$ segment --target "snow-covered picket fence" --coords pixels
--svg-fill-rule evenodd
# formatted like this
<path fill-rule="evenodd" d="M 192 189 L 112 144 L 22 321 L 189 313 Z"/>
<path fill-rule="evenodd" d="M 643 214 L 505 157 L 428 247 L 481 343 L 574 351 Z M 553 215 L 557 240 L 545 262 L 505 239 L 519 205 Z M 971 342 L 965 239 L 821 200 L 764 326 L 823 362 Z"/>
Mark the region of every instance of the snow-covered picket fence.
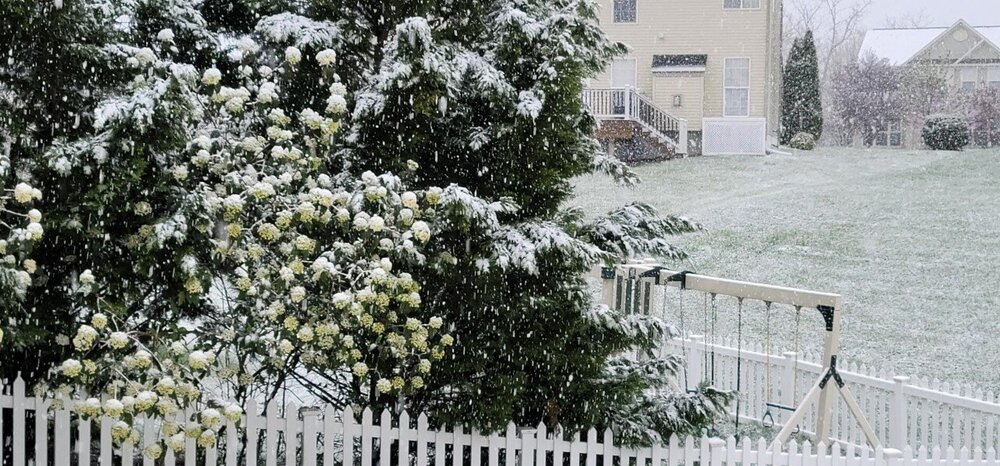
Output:
<path fill-rule="evenodd" d="M 23 382 L 19 379 L 0 396 L 0 409 L 9 410 L 10 425 L 0 424 L 0 436 L 14 466 L 37 464 L 110 466 L 130 457 L 135 465 L 230 465 L 244 464 L 322 466 L 495 466 L 621 466 L 725 465 L 790 466 L 838 465 L 871 466 L 981 466 L 998 464 L 996 451 L 945 448 L 892 450 L 860 448 L 850 445 L 814 445 L 791 442 L 784 448 L 773 449 L 765 439 L 671 438 L 664 444 L 640 449 L 615 446 L 611 430 L 568 434 L 559 428 L 551 433 L 544 424 L 528 428 L 509 425 L 504 432 L 488 435 L 456 428 L 432 428 L 424 414 L 412 419 L 405 412 L 396 417 L 385 411 L 377 418 L 367 408 L 357 423 L 350 408 L 340 411 L 329 406 L 320 408 L 271 403 L 261 414 L 254 403 L 247 404 L 241 425 L 227 424 L 215 445 L 201 449 L 190 439 L 181 453 L 168 452 L 159 461 L 141 455 L 147 445 L 155 440 L 155 423 L 145 423 L 139 444 L 113 447 L 110 435 L 112 420 L 107 418 L 92 422 L 82 421 L 72 409 L 74 400 L 64 400 L 59 407 L 53 401 L 25 395 Z M 34 439 L 31 445 L 26 444 L 29 418 Z"/>
<path fill-rule="evenodd" d="M 840 371 L 846 382 L 852 389 L 867 417 L 884 443 L 890 447 L 901 448 L 906 445 L 947 448 L 1000 449 L 1000 399 L 995 393 L 976 390 L 968 385 L 891 375 L 884 369 L 863 366 L 845 361 Z M 704 336 L 692 335 L 686 339 L 673 339 L 667 346 L 667 350 L 687 355 L 685 366 L 688 381 L 713 380 L 715 386 L 724 389 L 736 389 L 737 352 L 742 354 L 741 420 L 760 422 L 768 410 L 767 402 L 793 407 L 823 370 L 819 355 L 805 354 L 797 357 L 795 352 L 768 355 L 760 343 L 745 342 L 740 352 L 735 341 L 728 340 L 713 344 L 705 341 Z M 841 400 L 836 400 L 830 433 L 834 439 L 859 445 L 864 443 L 863 435 Z M 791 412 L 771 407 L 770 411 L 776 426 L 781 426 Z M 816 413 L 813 409 L 800 424 L 807 433 L 815 421 Z M 768 386 L 768 367 L 770 367 L 770 386 Z"/>

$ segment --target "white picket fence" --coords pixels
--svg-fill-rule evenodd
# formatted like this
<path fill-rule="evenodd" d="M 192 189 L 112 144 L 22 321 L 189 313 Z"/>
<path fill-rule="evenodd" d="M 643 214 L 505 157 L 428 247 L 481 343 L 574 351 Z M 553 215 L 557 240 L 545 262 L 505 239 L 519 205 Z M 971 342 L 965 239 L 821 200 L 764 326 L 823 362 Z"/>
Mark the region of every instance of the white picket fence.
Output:
<path fill-rule="evenodd" d="M 839 370 L 883 443 L 890 447 L 901 449 L 907 446 L 946 449 L 950 446 L 972 450 L 1000 449 L 1000 399 L 995 393 L 976 390 L 967 385 L 890 375 L 887 371 L 843 361 Z M 821 373 L 820 356 L 808 354 L 796 358 L 796 353 L 790 352 L 768 356 L 760 344 L 744 342 L 742 349 L 740 416 L 742 420 L 761 422 L 768 402 L 794 407 Z M 693 388 L 700 380 L 713 380 L 716 387 L 735 391 L 736 385 L 738 348 L 735 341 L 708 345 L 701 336 L 694 335 L 687 339 L 675 339 L 667 346 L 672 351 L 686 356 L 687 383 Z M 836 401 L 831 429 L 831 438 L 847 443 L 864 444 L 863 434 L 840 399 Z M 775 424 L 780 427 L 791 411 L 771 408 Z M 801 424 L 806 433 L 811 433 L 805 428 L 815 425 L 816 413 L 814 409 Z M 771 374 L 769 387 L 767 374 L 768 366 Z M 714 360 L 714 377 L 711 373 Z"/>
<path fill-rule="evenodd" d="M 371 411 L 364 410 L 359 423 L 350 409 L 339 412 L 330 407 L 320 409 L 270 403 L 263 414 L 258 414 L 257 406 L 250 402 L 240 426 L 228 423 L 219 436 L 218 444 L 206 449 L 197 448 L 193 440 L 188 441 L 185 450 L 177 454 L 170 452 L 156 461 L 141 454 L 146 445 L 155 440 L 155 422 L 144 423 L 141 444 L 113 447 L 110 433 L 112 420 L 107 418 L 92 422 L 82 420 L 72 411 L 73 401 L 68 400 L 55 410 L 52 401 L 24 395 L 24 383 L 19 380 L 0 397 L 0 407 L 13 419 L 9 425 L 0 424 L 1 466 L 54 465 L 98 465 L 141 464 L 145 466 L 203 465 L 402 466 L 509 466 L 718 466 L 726 465 L 761 466 L 981 466 L 998 464 L 996 451 L 946 448 L 892 450 L 857 448 L 852 445 L 816 446 L 791 442 L 784 448 L 770 448 L 768 440 L 689 438 L 672 437 L 665 444 L 644 448 L 627 448 L 614 445 L 612 431 L 567 434 L 557 427 L 553 434 L 543 424 L 529 429 L 509 425 L 505 432 L 490 435 L 465 431 L 460 427 L 432 430 L 424 414 L 413 420 L 405 412 L 396 417 L 384 411 L 376 422 Z M 34 436 L 33 445 L 26 445 L 29 418 Z"/>

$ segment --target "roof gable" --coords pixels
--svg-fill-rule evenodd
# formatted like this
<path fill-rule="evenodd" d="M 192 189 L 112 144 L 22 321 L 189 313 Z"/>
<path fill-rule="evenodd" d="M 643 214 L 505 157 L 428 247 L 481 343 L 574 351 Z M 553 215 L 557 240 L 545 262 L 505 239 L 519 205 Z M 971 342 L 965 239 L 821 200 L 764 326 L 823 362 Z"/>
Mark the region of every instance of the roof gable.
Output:
<path fill-rule="evenodd" d="M 933 60 L 959 60 L 975 49 L 982 47 L 989 47 L 1000 52 L 1000 26 L 986 26 L 974 27 L 961 20 L 950 27 L 887 29 L 873 29 L 867 33 L 859 53 L 859 59 L 871 54 L 886 59 L 892 65 L 904 65 L 919 57 L 926 57 Z M 967 39 L 960 41 L 955 37 L 962 37 L 960 31 L 964 31 Z"/>

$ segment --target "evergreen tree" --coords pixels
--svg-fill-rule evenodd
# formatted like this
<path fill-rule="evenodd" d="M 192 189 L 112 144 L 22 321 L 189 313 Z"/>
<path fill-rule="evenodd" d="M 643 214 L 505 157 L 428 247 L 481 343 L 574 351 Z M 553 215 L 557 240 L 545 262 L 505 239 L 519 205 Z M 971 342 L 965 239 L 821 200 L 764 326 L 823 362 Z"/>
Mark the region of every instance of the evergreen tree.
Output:
<path fill-rule="evenodd" d="M 823 128 L 823 114 L 818 69 L 818 61 L 812 31 L 807 31 L 803 38 L 795 40 L 784 69 L 782 97 L 782 121 L 781 144 L 787 144 L 797 132 L 809 133 L 819 139 Z"/>
<path fill-rule="evenodd" d="M 632 254 L 658 254 L 675 259 L 682 255 L 661 238 L 695 229 L 692 223 L 675 217 L 659 218 L 648 206 L 629 206 L 593 221 L 585 221 L 579 211 L 560 209 L 571 193 L 570 178 L 608 164 L 592 135 L 594 122 L 584 109 L 580 98 L 583 79 L 606 67 L 623 47 L 608 41 L 597 26 L 592 4 L 578 0 L 419 2 L 383 2 L 380 8 L 340 6 L 354 14 L 341 37 L 353 57 L 371 57 L 358 63 L 359 89 L 345 151 L 355 171 L 367 169 L 399 170 L 404 160 L 414 159 L 426 169 L 421 182 L 431 184 L 457 182 L 487 199 L 510 198 L 520 208 L 503 217 L 503 235 L 495 238 L 464 229 L 443 252 L 454 259 L 453 267 L 431 271 L 421 277 L 434 292 L 425 309 L 455 324 L 456 352 L 428 381 L 430 388 L 406 401 L 415 410 L 429 410 L 440 421 L 469 423 L 480 429 L 498 430 L 510 421 L 529 426 L 541 421 L 572 427 L 613 425 L 624 439 L 651 441 L 657 434 L 690 431 L 704 425 L 724 397 L 653 392 L 672 369 L 668 360 L 628 363 L 619 355 L 627 349 L 649 352 L 666 333 L 664 326 L 598 308 L 582 276 L 601 261 L 620 261 Z M 506 256 L 520 262 L 508 265 Z"/>

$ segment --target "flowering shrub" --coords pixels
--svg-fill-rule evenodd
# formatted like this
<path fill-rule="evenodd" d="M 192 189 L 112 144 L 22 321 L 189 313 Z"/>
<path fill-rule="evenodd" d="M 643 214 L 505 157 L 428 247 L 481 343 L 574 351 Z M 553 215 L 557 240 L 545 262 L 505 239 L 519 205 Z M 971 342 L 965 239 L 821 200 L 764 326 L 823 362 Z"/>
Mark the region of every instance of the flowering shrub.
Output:
<path fill-rule="evenodd" d="M 26 210 L 32 201 L 41 199 L 42 194 L 40 190 L 22 182 L 0 194 L 0 305 L 7 306 L 14 300 L 23 298 L 25 291 L 32 281 L 31 276 L 36 271 L 36 262 L 28 257 L 32 243 L 42 238 L 43 228 L 40 222 L 43 215 L 36 209 Z M 0 328 L 0 339 L 4 336 Z"/>
<path fill-rule="evenodd" d="M 258 47 L 244 39 L 236 76 L 225 76 L 215 67 L 199 73 L 192 67 L 160 60 L 148 49 L 140 49 L 127 62 L 141 72 L 132 83 L 134 94 L 154 93 L 191 122 L 193 135 L 181 150 L 160 157 L 164 188 L 179 195 L 167 206 L 162 198 L 134 199 L 133 212 L 150 220 L 125 241 L 131 249 L 178 251 L 183 294 L 195 300 L 210 294 L 218 310 L 186 322 L 164 323 L 155 329 L 101 301 L 102 280 L 86 270 L 79 278 L 80 294 L 92 297 L 90 322 L 79 327 L 72 343 L 75 353 L 58 368 L 58 391 L 98 385 L 109 395 L 105 402 L 88 401 L 77 408 L 86 416 L 108 415 L 118 420 L 112 435 L 117 442 L 135 442 L 137 416 L 162 417 L 161 444 L 145 453 L 157 457 L 163 448 L 183 448 L 185 435 L 206 446 L 214 442 L 223 417 L 238 422 L 239 408 L 218 403 L 205 388 L 210 383 L 224 386 L 239 398 L 252 396 L 255 384 L 265 385 L 269 391 L 289 374 L 312 374 L 329 379 L 341 377 L 355 392 L 351 399 L 391 399 L 423 388 L 426 375 L 454 341 L 441 318 L 417 319 L 423 299 L 420 285 L 407 270 L 422 265 L 448 200 L 465 191 L 455 187 L 407 191 L 404 176 L 366 172 L 356 179 L 342 171 L 332 150 L 346 107 L 345 88 L 334 75 L 335 52 L 326 49 L 315 56 L 329 92 L 321 109 L 289 109 L 282 106 L 284 85 L 304 58 L 297 49 L 289 48 L 279 63 L 255 64 Z M 117 101 L 98 109 L 98 121 L 113 125 L 138 113 L 122 111 L 136 103 Z M 189 408 L 199 413 L 184 421 L 183 431 L 173 417 Z"/>

